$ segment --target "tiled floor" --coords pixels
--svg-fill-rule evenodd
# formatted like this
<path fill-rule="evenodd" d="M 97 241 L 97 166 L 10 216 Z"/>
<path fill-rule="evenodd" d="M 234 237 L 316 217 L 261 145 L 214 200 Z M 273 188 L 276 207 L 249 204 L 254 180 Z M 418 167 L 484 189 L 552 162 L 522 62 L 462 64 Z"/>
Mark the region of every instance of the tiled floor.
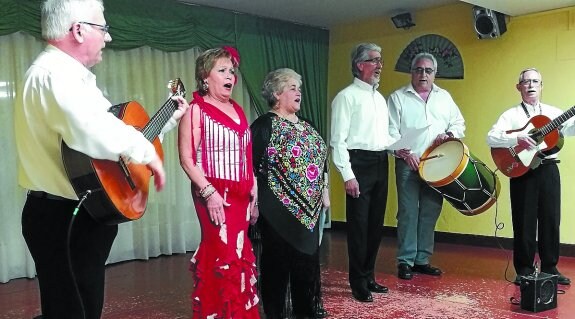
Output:
<path fill-rule="evenodd" d="M 509 260 L 511 256 L 509 251 L 499 249 L 474 247 L 455 244 L 438 243 L 432 263 L 445 271 L 441 278 L 417 275 L 410 282 L 396 278 L 395 260 L 395 239 L 386 237 L 381 246 L 377 269 L 377 280 L 390 287 L 390 293 L 382 295 L 374 295 L 374 302 L 369 304 L 359 303 L 352 299 L 347 282 L 347 256 L 345 233 L 333 231 L 326 234 L 322 248 L 322 276 L 325 306 L 333 319 L 353 318 L 370 319 L 482 319 L 575 318 L 575 292 L 570 292 L 571 286 L 559 286 L 565 293 L 557 295 L 558 305 L 555 309 L 539 312 L 528 312 L 511 303 L 511 298 L 521 298 L 520 288 L 506 281 L 504 275 L 508 265 L 507 279 L 512 280 L 515 276 Z M 179 255 L 161 257 L 146 261 L 134 261 L 110 265 L 107 272 L 107 293 L 103 319 L 174 319 L 191 317 L 189 298 L 191 278 L 187 268 L 191 253 Z M 0 285 L 0 319 L 30 319 L 39 314 L 39 304 L 36 281 L 29 279 L 17 279 Z M 575 279 L 575 258 L 562 258 L 558 268 L 567 276 Z"/>

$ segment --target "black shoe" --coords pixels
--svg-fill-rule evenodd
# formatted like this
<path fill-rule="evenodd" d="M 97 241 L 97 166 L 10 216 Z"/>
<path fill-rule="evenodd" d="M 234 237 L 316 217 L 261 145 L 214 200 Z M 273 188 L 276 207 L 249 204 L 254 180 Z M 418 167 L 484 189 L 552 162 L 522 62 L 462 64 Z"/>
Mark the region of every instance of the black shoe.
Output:
<path fill-rule="evenodd" d="M 318 319 L 326 318 L 330 315 L 329 314 L 323 307 L 318 307 L 315 312 L 315 318 Z"/>
<path fill-rule="evenodd" d="M 400 263 L 398 266 L 398 277 L 401 279 L 407 280 L 411 280 L 413 276 L 412 271 L 412 267 L 405 263 Z"/>
<path fill-rule="evenodd" d="M 428 275 L 435 276 L 439 276 L 443 273 L 442 272 L 439 268 L 431 266 L 430 264 L 427 264 L 423 265 L 415 265 L 412 267 L 412 271 Z"/>
<path fill-rule="evenodd" d="M 353 289 L 352 287 L 352 295 L 357 301 L 364 302 L 372 302 L 373 300 L 373 298 L 370 291 L 364 288 L 358 289 Z"/>
<path fill-rule="evenodd" d="M 560 273 L 557 273 L 557 280 L 558 284 L 563 285 L 569 285 L 571 284 L 571 280 Z"/>
<path fill-rule="evenodd" d="M 368 290 L 375 293 L 387 293 L 389 289 L 386 287 L 377 283 L 378 282 L 372 281 L 368 281 L 367 286 Z"/>

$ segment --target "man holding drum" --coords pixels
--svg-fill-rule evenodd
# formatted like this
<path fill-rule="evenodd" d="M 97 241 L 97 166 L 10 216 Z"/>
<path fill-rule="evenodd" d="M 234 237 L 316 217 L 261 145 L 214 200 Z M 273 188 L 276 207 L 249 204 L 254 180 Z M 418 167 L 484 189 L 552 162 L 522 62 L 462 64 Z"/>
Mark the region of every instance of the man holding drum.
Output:
<path fill-rule="evenodd" d="M 413 57 L 411 65 L 411 83 L 397 90 L 390 95 L 388 102 L 390 115 L 389 132 L 392 138 L 399 139 L 413 130 L 426 128 L 422 134 L 413 139 L 409 148 L 393 151 L 396 157 L 395 164 L 396 183 L 398 195 L 397 229 L 398 243 L 397 257 L 398 277 L 402 279 L 411 280 L 414 272 L 435 276 L 441 275 L 442 271 L 438 268 L 431 266 L 429 260 L 434 248 L 434 232 L 436 223 L 442 208 L 443 198 L 441 194 L 429 186 L 418 174 L 420 158 L 427 148 L 438 145 L 450 138 L 464 138 L 465 122 L 459 109 L 448 92 L 434 84 L 435 76 L 437 72 L 437 62 L 433 54 L 422 52 Z"/>
<path fill-rule="evenodd" d="M 556 267 L 559 259 L 561 200 L 560 176 L 557 164 L 559 161 L 556 153 L 537 155 L 534 159 L 538 166 L 528 165 L 532 168 L 521 175 L 510 178 L 510 196 L 514 238 L 513 243 L 514 266 L 517 276 L 514 282 L 519 285 L 521 276 L 529 275 L 535 272 L 535 252 L 538 251 L 541 262 L 541 271 L 550 274 L 557 274 L 558 284 L 569 285 L 571 281 L 560 273 Z M 524 151 L 517 151 L 518 156 L 525 151 L 534 150 L 536 145 L 542 146 L 542 142 L 535 141 L 529 128 L 539 128 L 535 120 L 546 117 L 548 122 L 562 115 L 562 110 L 540 102 L 540 96 L 542 89 L 542 76 L 536 69 L 531 68 L 521 71 L 516 88 L 521 94 L 522 101 L 502 114 L 487 135 L 487 142 L 491 148 L 500 148 L 520 147 Z M 575 127 L 572 120 L 568 120 L 561 129 L 562 135 L 575 135 Z M 567 119 L 574 113 L 565 112 L 561 118 Z M 521 129 L 530 123 L 526 130 Z"/>

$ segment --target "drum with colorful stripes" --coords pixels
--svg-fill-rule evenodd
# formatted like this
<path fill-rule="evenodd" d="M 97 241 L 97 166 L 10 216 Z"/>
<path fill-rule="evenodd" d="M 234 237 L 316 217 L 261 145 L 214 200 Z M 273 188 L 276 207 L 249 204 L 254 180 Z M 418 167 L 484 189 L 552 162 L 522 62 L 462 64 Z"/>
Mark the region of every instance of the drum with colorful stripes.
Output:
<path fill-rule="evenodd" d="M 488 209 L 496 202 L 500 189 L 500 184 L 496 175 L 481 161 L 471 153 L 466 145 L 458 139 L 449 139 L 443 143 L 427 149 L 421 157 L 419 167 L 419 176 L 442 195 L 452 206 L 465 215 L 477 215 Z"/>

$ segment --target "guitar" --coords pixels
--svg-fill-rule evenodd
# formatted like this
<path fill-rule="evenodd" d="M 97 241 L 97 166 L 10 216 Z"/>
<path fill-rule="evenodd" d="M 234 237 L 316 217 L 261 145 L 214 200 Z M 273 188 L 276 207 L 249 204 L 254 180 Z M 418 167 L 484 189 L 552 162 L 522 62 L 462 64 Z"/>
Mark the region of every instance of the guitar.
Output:
<path fill-rule="evenodd" d="M 557 128 L 567 120 L 575 115 L 575 105 L 553 120 L 543 115 L 537 115 L 532 118 L 520 129 L 506 131 L 507 134 L 518 132 L 526 132 L 536 143 L 536 147 L 529 149 L 525 149 L 518 145 L 507 148 L 491 148 L 491 154 L 494 162 L 498 169 L 505 175 L 509 177 L 519 177 L 526 173 L 529 169 L 536 168 L 541 162 L 544 157 L 559 151 L 563 145 L 563 138 Z"/>
<path fill-rule="evenodd" d="M 128 163 L 122 159 L 116 161 L 93 159 L 86 155 L 70 148 L 63 142 L 61 143 L 62 157 L 67 175 L 78 197 L 81 198 L 89 193 L 83 204 L 93 218 L 102 223 L 112 225 L 135 220 L 143 216 L 146 208 L 151 172 L 145 164 Z M 170 82 L 171 96 L 151 119 L 143 108 L 136 100 L 112 106 L 108 111 L 112 113 L 126 124 L 133 126 L 142 132 L 147 139 L 152 142 L 159 157 L 163 160 L 163 151 L 158 136 L 162 129 L 178 107 L 178 103 L 170 98 L 174 96 L 185 96 L 185 91 L 182 83 L 179 78 Z"/>

